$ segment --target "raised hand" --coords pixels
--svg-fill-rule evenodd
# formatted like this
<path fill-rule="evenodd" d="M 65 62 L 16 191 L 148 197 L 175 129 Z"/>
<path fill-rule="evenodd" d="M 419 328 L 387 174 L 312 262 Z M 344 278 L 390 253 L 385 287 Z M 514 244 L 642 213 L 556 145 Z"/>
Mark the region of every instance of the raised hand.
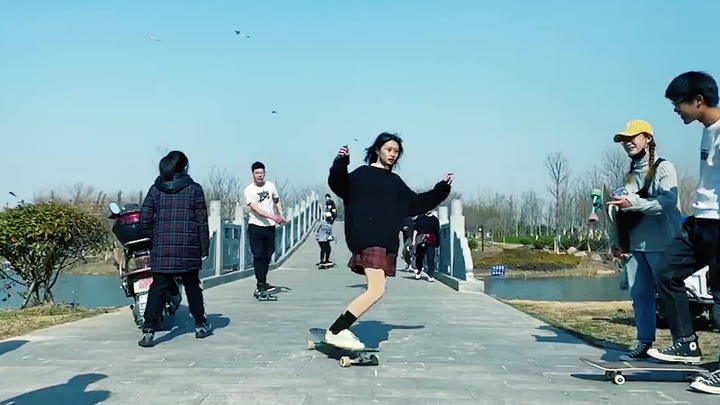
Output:
<path fill-rule="evenodd" d="M 350 156 L 349 155 L 349 150 L 347 145 L 346 145 L 342 147 L 341 147 L 338 153 L 338 158 L 342 158 Z"/>
<path fill-rule="evenodd" d="M 443 181 L 447 182 L 449 186 L 450 185 L 451 185 L 453 181 L 453 173 L 447 173 L 444 178 Z"/>

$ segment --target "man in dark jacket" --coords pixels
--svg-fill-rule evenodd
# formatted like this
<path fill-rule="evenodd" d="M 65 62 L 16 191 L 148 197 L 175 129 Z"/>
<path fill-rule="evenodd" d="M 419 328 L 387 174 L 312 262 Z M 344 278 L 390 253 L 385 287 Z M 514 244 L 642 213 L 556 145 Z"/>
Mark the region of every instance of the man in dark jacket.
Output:
<path fill-rule="evenodd" d="M 408 217 L 403 220 L 401 231 L 402 233 L 403 244 L 402 251 L 402 256 L 406 264 L 406 271 L 413 271 L 413 238 L 415 226 L 415 219 L 412 217 Z"/>
<path fill-rule="evenodd" d="M 337 212 L 336 203 L 332 200 L 331 196 L 328 192 L 325 196 L 325 204 L 326 212 L 329 212 L 331 215 L 331 219 L 330 223 L 334 222 L 336 220 L 337 216 Z"/>
<path fill-rule="evenodd" d="M 440 226 L 438 218 L 433 215 L 431 211 L 417 218 L 413 238 L 413 243 L 416 247 L 416 261 L 415 278 L 419 280 L 422 272 L 424 259 L 427 259 L 427 272 L 429 282 L 434 282 L 435 260 L 435 249 L 439 246 L 440 234 Z"/>
<path fill-rule="evenodd" d="M 207 209 L 204 194 L 201 186 L 193 181 L 187 173 L 188 161 L 182 152 L 173 151 L 160 161 L 161 174 L 150 189 L 142 207 L 141 218 L 143 229 L 152 239 L 151 262 L 153 281 L 148 294 L 147 308 L 144 316 L 143 337 L 138 344 L 144 347 L 153 346 L 154 327 L 162 311 L 163 299 L 175 277 L 181 277 L 188 301 L 190 312 L 195 320 L 197 338 L 204 338 L 210 334 L 210 326 L 206 320 L 201 286 L 199 276 L 203 260 L 209 253 L 209 234 Z"/>

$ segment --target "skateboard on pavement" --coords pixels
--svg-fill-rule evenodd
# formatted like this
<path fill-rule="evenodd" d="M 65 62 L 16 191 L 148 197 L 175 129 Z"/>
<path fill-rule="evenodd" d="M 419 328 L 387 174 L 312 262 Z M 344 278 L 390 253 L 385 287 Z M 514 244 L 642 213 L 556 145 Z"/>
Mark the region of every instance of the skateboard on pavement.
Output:
<path fill-rule="evenodd" d="M 336 264 L 331 262 L 331 263 L 318 264 L 318 268 L 321 269 L 326 269 L 331 268 L 336 266 Z"/>
<path fill-rule="evenodd" d="M 625 384 L 625 378 L 622 373 L 631 372 L 682 372 L 684 379 L 690 380 L 690 376 L 696 374 L 703 376 L 709 376 L 710 371 L 700 366 L 684 364 L 658 363 L 647 361 L 625 361 L 607 362 L 590 360 L 585 358 L 580 358 L 581 361 L 591 366 L 604 371 L 607 379 L 612 380 L 615 384 L 620 385 Z"/>
<path fill-rule="evenodd" d="M 369 349 L 355 350 L 333 345 L 325 341 L 326 329 L 318 328 L 311 328 L 310 333 L 318 340 L 316 341 L 309 340 L 307 344 L 308 350 L 319 350 L 320 346 L 324 346 L 337 349 L 347 354 L 339 358 L 341 367 L 349 367 L 352 365 L 369 365 L 376 366 L 379 364 L 379 360 L 376 354 L 379 350 L 375 349 Z"/>
<path fill-rule="evenodd" d="M 255 292 L 254 291 L 253 296 L 260 301 L 277 301 L 277 297 L 273 294 L 277 291 L 273 290 L 271 291 L 265 291 Z"/>

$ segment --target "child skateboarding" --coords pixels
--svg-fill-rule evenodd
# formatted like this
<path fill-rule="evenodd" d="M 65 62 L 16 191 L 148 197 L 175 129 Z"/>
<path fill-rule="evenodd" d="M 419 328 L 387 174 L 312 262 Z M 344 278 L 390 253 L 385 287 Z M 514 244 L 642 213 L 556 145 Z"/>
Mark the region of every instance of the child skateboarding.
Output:
<path fill-rule="evenodd" d="M 347 145 L 341 148 L 331 167 L 328 182 L 333 192 L 343 199 L 345 207 L 345 234 L 348 247 L 352 255 L 348 265 L 352 271 L 365 276 L 367 281 L 367 290 L 350 303 L 343 314 L 332 324 L 326 334 L 325 339 L 329 344 L 354 350 L 362 350 L 365 346 L 348 328 L 374 304 L 381 299 L 385 290 L 386 278 L 395 275 L 397 254 L 399 247 L 399 234 L 404 218 L 430 211 L 449 196 L 453 178 L 451 172 L 430 191 L 418 194 L 409 188 L 393 170 L 403 153 L 402 139 L 395 134 L 381 133 L 365 152 L 365 164 L 348 174 L 349 152 Z"/>
<path fill-rule="evenodd" d="M 331 267 L 335 264 L 330 261 L 331 250 L 331 246 L 330 244 L 334 239 L 332 232 L 332 224 L 334 220 L 333 214 L 330 212 L 326 212 L 324 220 L 320 222 L 316 228 L 316 239 L 320 247 L 320 261 L 318 264 L 319 268 L 326 268 Z"/>

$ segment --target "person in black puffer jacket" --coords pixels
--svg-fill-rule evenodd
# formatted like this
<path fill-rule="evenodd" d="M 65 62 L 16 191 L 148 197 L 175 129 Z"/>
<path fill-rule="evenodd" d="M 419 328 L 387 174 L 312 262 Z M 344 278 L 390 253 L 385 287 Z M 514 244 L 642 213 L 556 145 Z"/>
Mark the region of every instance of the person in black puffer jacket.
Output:
<path fill-rule="evenodd" d="M 162 310 L 163 302 L 162 298 L 176 277 L 181 277 L 188 301 L 190 312 L 195 320 L 197 338 L 203 338 L 210 335 L 210 326 L 206 319 L 202 292 L 199 276 L 203 261 L 209 254 L 209 236 L 207 208 L 202 187 L 187 174 L 189 161 L 182 152 L 172 151 L 159 162 L 160 175 L 148 192 L 142 206 L 141 219 L 144 231 L 150 236 L 152 242 L 151 257 L 151 266 L 154 278 L 149 292 L 142 339 L 138 342 L 140 346 L 149 347 L 154 345 L 154 326 Z"/>

